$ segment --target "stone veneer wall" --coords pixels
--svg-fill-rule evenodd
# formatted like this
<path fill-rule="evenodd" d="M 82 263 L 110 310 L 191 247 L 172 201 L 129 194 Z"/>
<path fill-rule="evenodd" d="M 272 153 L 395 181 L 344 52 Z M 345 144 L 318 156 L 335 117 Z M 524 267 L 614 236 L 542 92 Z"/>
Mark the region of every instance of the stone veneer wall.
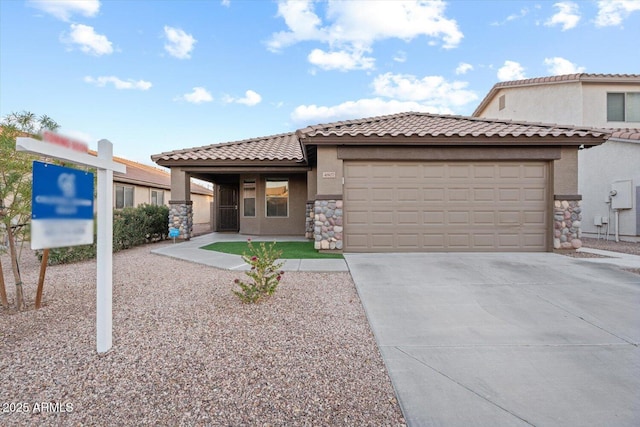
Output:
<path fill-rule="evenodd" d="M 313 230 L 314 246 L 316 250 L 339 250 L 343 249 L 343 204 L 342 200 L 331 199 L 331 200 L 315 200 L 313 210 L 310 214 L 314 225 Z"/>
<path fill-rule="evenodd" d="M 554 237 L 553 241 L 554 249 L 577 249 L 582 246 L 581 237 L 581 223 L 582 219 L 581 210 L 581 200 L 580 196 L 555 196 L 554 205 Z"/>
<path fill-rule="evenodd" d="M 305 237 L 309 239 L 314 239 L 314 202 L 309 200 L 306 204 L 305 225 Z"/>
<path fill-rule="evenodd" d="M 177 228 L 180 232 L 180 238 L 187 240 L 191 238 L 193 231 L 193 201 L 169 201 L 168 228 Z"/>

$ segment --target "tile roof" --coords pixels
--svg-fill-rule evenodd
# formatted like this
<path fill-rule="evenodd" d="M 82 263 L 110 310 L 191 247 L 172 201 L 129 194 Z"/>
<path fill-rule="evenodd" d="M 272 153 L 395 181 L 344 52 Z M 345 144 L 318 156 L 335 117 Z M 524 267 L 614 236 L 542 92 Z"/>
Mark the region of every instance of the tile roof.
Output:
<path fill-rule="evenodd" d="M 319 136 L 368 136 L 389 137 L 402 136 L 409 137 L 413 136 L 424 137 L 533 137 L 556 137 L 587 136 L 600 137 L 608 134 L 607 130 L 582 127 L 562 126 L 553 124 L 531 123 L 507 120 L 478 118 L 450 115 L 439 115 L 427 113 L 410 112 L 396 114 L 310 126 L 298 131 L 301 139 Z"/>
<path fill-rule="evenodd" d="M 238 141 L 172 151 L 153 155 L 152 160 L 156 162 L 160 161 L 219 160 L 230 160 L 234 161 L 243 160 L 253 161 L 258 160 L 273 160 L 303 162 L 305 160 L 301 146 L 295 132 L 281 134 Z"/>
<path fill-rule="evenodd" d="M 161 188 L 170 190 L 171 186 L 171 176 L 169 172 L 152 166 L 146 165 L 123 158 L 114 156 L 114 161 L 126 165 L 127 169 L 125 174 L 115 172 L 113 175 L 114 182 L 121 182 L 134 184 L 143 186 Z M 212 191 L 198 184 L 191 183 L 191 192 L 196 194 L 213 195 Z M 88 154 L 97 155 L 96 151 L 90 149 Z"/>
<path fill-rule="evenodd" d="M 584 73 L 578 73 L 576 74 L 571 74 L 551 76 L 517 80 L 500 82 L 494 85 L 472 114 L 474 117 L 478 116 L 495 96 L 500 89 L 511 87 L 519 87 L 541 85 L 558 84 L 576 82 L 590 82 L 613 83 L 635 83 L 640 84 L 640 74 L 606 74 Z"/>
<path fill-rule="evenodd" d="M 640 129 L 620 129 L 615 131 L 611 134 L 610 139 L 617 140 L 625 140 L 637 142 L 640 142 Z"/>

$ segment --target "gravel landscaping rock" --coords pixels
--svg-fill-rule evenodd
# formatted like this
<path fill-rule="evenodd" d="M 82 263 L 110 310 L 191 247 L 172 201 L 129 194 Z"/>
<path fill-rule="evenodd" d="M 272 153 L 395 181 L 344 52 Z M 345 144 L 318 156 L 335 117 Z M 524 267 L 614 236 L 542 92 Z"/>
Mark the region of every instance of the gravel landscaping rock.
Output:
<path fill-rule="evenodd" d="M 21 265 L 29 310 L 21 313 L 0 307 L 0 425 L 180 425 L 271 426 L 310 425 L 387 426 L 404 425 L 401 411 L 349 273 L 286 273 L 275 295 L 259 305 L 243 305 L 231 292 L 233 279 L 245 277 L 241 272 L 224 271 L 148 253 L 160 243 L 114 254 L 113 349 L 102 356 L 96 353 L 95 320 L 96 266 L 94 261 L 48 268 L 44 291 L 44 308 L 33 310 L 39 264 L 31 254 L 25 254 Z M 9 300 L 15 296 L 8 256 L 1 255 Z"/>

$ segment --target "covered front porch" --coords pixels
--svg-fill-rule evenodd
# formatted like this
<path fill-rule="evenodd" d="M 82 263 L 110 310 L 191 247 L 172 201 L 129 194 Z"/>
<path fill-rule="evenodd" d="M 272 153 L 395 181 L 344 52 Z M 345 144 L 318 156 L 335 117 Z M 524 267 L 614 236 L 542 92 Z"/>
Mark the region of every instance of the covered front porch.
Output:
<path fill-rule="evenodd" d="M 264 236 L 280 235 L 306 237 L 309 230 L 309 200 L 315 199 L 315 177 L 303 154 L 300 144 L 294 133 L 289 133 L 267 137 L 163 153 L 152 157 L 155 162 L 171 169 L 171 179 L 172 199 L 170 203 L 169 227 L 180 230 L 180 239 L 189 240 L 193 235 L 193 213 L 189 181 L 193 178 L 212 183 L 214 187 L 214 198 L 211 223 L 214 231 Z"/>

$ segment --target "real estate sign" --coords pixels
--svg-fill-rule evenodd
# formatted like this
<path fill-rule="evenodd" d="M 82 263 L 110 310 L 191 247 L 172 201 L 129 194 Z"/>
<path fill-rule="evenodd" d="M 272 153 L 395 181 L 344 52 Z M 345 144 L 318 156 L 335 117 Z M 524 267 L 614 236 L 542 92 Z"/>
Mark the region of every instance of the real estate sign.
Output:
<path fill-rule="evenodd" d="M 94 203 L 94 177 L 92 173 L 66 167 L 34 161 L 33 168 L 32 214 L 31 231 L 31 249 L 42 249 L 80 245 L 93 243 L 94 237 Z"/>

